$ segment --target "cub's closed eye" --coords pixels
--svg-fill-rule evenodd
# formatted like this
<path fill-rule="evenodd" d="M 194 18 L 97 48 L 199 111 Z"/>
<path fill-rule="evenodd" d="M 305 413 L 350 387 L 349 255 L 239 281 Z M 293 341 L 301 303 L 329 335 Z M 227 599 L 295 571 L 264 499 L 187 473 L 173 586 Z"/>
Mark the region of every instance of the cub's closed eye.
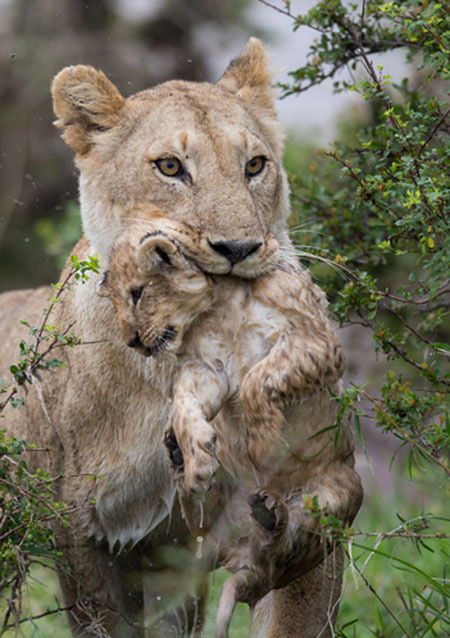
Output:
<path fill-rule="evenodd" d="M 155 161 L 155 163 L 161 173 L 166 176 L 171 177 L 180 177 L 184 175 L 184 169 L 182 163 L 176 158 L 163 158 Z"/>
<path fill-rule="evenodd" d="M 266 164 L 266 158 L 263 156 L 257 156 L 247 161 L 245 169 L 245 174 L 247 178 L 251 178 L 261 173 L 264 168 Z"/>
<path fill-rule="evenodd" d="M 137 288 L 131 291 L 132 300 L 134 305 L 136 305 L 140 298 L 141 298 L 143 290 L 143 287 L 139 287 L 141 288 Z"/>

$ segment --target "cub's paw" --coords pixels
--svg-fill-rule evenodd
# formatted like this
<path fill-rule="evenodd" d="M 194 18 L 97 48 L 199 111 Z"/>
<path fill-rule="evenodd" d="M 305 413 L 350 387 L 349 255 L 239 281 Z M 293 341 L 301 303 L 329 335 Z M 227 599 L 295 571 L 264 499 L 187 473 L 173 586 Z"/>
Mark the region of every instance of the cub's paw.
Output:
<path fill-rule="evenodd" d="M 261 489 L 249 496 L 248 501 L 251 508 L 252 516 L 265 530 L 271 533 L 278 531 L 284 531 L 287 525 L 288 519 L 288 509 L 282 498 L 275 492 L 265 489 Z"/>
<path fill-rule="evenodd" d="M 216 457 L 216 446 L 217 436 L 213 429 L 209 425 L 194 434 L 190 442 L 189 450 L 184 453 L 184 478 L 186 489 L 198 495 L 205 493 L 211 486 L 214 476 L 219 466 L 219 463 Z"/>

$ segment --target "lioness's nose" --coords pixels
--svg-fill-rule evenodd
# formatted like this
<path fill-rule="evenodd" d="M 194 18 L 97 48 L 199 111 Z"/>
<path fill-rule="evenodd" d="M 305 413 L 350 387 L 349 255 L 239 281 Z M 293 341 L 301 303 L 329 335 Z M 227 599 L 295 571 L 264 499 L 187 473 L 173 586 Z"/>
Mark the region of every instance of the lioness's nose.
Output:
<path fill-rule="evenodd" d="M 249 241 L 231 240 L 227 241 L 209 242 L 214 251 L 215 251 L 227 259 L 233 264 L 243 260 L 250 255 L 257 251 L 262 244 L 262 242 L 254 241 Z"/>

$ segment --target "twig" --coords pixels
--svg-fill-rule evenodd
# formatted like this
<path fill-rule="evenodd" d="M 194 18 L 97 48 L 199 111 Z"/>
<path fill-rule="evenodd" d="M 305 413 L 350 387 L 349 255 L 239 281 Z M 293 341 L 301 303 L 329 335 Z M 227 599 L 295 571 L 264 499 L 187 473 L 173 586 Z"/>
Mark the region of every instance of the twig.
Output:
<path fill-rule="evenodd" d="M 52 614 L 59 613 L 65 611 L 69 611 L 75 608 L 77 606 L 74 604 L 63 607 L 59 607 L 55 609 L 49 610 L 40 614 L 35 615 L 26 617 L 18 620 L 17 624 L 20 624 L 26 622 L 33 621 Z M 13 628 L 17 625 L 11 625 L 6 625 L 2 631 L 2 634 L 6 630 Z"/>
<path fill-rule="evenodd" d="M 413 359 L 401 348 L 393 341 L 389 339 L 385 339 L 384 343 L 389 345 L 402 359 L 423 373 L 425 368 L 419 363 Z M 433 375 L 432 382 L 437 383 L 450 387 L 450 382 L 441 377 L 438 377 L 429 371 L 430 375 Z M 365 322 L 365 327 L 370 327 L 375 334 L 376 330 L 375 327 L 359 310 L 355 313 Z"/>
<path fill-rule="evenodd" d="M 348 170 L 352 178 L 359 184 L 361 188 L 365 189 L 365 184 L 360 179 L 354 171 L 349 161 L 343 159 L 339 157 L 336 153 L 332 152 L 325 151 L 323 154 L 328 157 L 334 159 Z"/>
<path fill-rule="evenodd" d="M 393 428 L 398 431 L 401 435 L 402 440 L 412 445 L 422 452 L 422 453 L 440 466 L 449 477 L 450 475 L 450 469 L 442 460 L 440 456 L 436 452 L 432 453 L 422 445 L 415 439 L 409 438 L 403 429 L 399 426 L 397 424 L 394 418 L 381 407 L 381 400 L 371 396 L 363 390 L 359 388 L 359 392 L 379 410 L 383 413 L 384 416 L 388 418 Z"/>
<path fill-rule="evenodd" d="M 421 26 L 436 40 L 441 47 L 444 53 L 445 52 L 449 52 L 449 50 L 438 34 L 433 31 L 426 23 L 425 20 L 421 22 Z M 409 17 L 415 22 L 417 22 L 417 18 L 413 13 L 409 12 L 408 13 Z"/>
<path fill-rule="evenodd" d="M 433 137 L 439 128 L 445 121 L 447 117 L 450 113 L 450 107 L 441 117 L 431 131 L 423 143 L 417 154 L 417 157 L 421 157 L 420 156 L 422 152 L 429 142 Z"/>
<path fill-rule="evenodd" d="M 349 31 L 352 35 L 360 51 L 362 59 L 365 65 L 367 71 L 375 84 L 380 95 L 381 100 L 391 123 L 403 140 L 405 146 L 410 154 L 413 162 L 414 170 L 408 170 L 409 174 L 415 186 L 420 192 L 424 206 L 430 214 L 433 214 L 433 210 L 422 184 L 420 180 L 421 176 L 421 168 L 410 142 L 397 119 L 393 114 L 379 78 L 378 78 L 372 63 L 369 59 L 365 50 L 364 45 L 354 25 L 350 19 L 346 16 L 346 22 Z"/>
<path fill-rule="evenodd" d="M 447 358 L 450 357 L 450 354 L 443 352 L 437 347 L 431 341 L 421 334 L 402 317 L 400 313 L 397 312 L 390 307 L 386 306 L 385 308 L 388 312 L 394 316 L 413 334 L 421 341 L 431 347 L 434 351 L 438 352 Z"/>
<path fill-rule="evenodd" d="M 450 293 L 450 287 L 445 287 L 437 292 L 432 298 L 430 297 L 423 299 L 416 300 L 403 298 L 390 293 L 381 291 L 377 291 L 377 294 L 381 295 L 387 298 L 404 303 L 409 303 L 419 305 L 430 303 L 443 294 Z"/>
<path fill-rule="evenodd" d="M 294 15 L 288 10 L 284 10 L 277 6 L 273 4 L 272 4 L 266 0 L 258 0 L 259 2 L 268 7 L 274 10 L 295 20 L 296 19 Z"/>
<path fill-rule="evenodd" d="M 397 617 L 390 608 L 383 600 L 373 587 L 368 579 L 361 571 L 355 563 L 354 567 L 360 576 L 363 580 L 369 590 L 377 599 L 380 603 L 393 619 L 394 621 L 400 628 L 403 632 L 403 635 L 409 638 L 413 638 L 406 630 L 400 622 Z"/>
<path fill-rule="evenodd" d="M 0 414 L 18 391 L 17 387 L 14 387 L 11 391 L 10 393 L 5 400 L 1 403 L 0 404 Z"/>
<path fill-rule="evenodd" d="M 31 492 L 25 488 L 16 484 L 10 482 L 3 478 L 0 480 L 3 484 L 13 489 L 15 489 L 31 498 L 35 498 L 37 500 L 46 508 L 52 512 L 55 517 L 62 521 L 64 516 L 57 511 L 47 502 L 37 494 Z M 66 511 L 69 509 L 68 506 Z"/>
<path fill-rule="evenodd" d="M 366 0 L 363 0 L 362 3 L 361 13 L 360 22 L 360 27 L 361 29 L 364 25 L 365 16 L 366 6 Z"/>

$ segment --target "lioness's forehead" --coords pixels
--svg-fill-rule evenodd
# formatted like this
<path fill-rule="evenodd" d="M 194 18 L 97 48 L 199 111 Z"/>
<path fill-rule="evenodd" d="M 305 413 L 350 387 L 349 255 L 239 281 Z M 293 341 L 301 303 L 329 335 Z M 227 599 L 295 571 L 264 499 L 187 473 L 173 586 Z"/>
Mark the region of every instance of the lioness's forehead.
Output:
<path fill-rule="evenodd" d="M 199 83 L 180 81 L 170 81 L 139 93 L 127 99 L 131 108 L 139 114 L 140 122 L 145 126 L 146 119 L 149 127 L 157 124 L 159 137 L 162 129 L 166 128 L 168 133 L 177 130 L 187 129 L 204 131 L 208 133 L 216 129 L 220 130 L 231 125 L 237 128 L 241 127 L 262 137 L 262 129 L 257 109 L 247 108 L 236 96 L 220 86 L 207 83 Z"/>

